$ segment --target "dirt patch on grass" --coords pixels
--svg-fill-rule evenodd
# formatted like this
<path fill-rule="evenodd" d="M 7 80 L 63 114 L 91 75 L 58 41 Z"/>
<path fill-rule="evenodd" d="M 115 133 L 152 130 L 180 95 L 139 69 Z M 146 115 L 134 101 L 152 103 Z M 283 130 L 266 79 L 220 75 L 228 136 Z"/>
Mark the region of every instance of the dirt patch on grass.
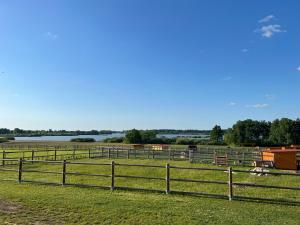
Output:
<path fill-rule="evenodd" d="M 9 214 L 14 213 L 15 213 L 19 212 L 22 208 L 23 207 L 19 204 L 7 201 L 1 200 L 0 198 L 0 212 Z"/>

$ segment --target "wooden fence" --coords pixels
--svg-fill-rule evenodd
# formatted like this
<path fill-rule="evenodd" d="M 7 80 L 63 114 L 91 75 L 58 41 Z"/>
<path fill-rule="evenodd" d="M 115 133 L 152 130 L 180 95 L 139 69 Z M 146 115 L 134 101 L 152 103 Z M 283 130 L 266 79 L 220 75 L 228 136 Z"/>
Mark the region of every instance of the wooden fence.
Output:
<path fill-rule="evenodd" d="M 171 148 L 168 150 L 154 150 L 150 148 L 134 149 L 129 146 L 120 146 L 108 147 L 96 146 L 92 147 L 84 146 L 67 146 L 66 148 L 50 146 L 44 149 L 42 148 L 33 149 L 33 148 L 18 150 L 8 149 L 0 151 L 0 159 L 2 162 L 2 166 L 5 166 L 5 159 L 16 159 L 23 158 L 27 160 L 52 160 L 56 161 L 60 160 L 91 158 L 124 158 L 155 159 L 184 160 L 193 162 L 216 163 L 216 157 L 221 156 L 226 156 L 227 165 L 250 165 L 253 161 L 261 159 L 261 153 L 258 151 L 239 151 L 232 149 L 217 149 L 199 148 L 197 151 L 189 150 L 185 148 Z M 9 164 L 15 163 L 15 161 L 10 161 Z"/>
<path fill-rule="evenodd" d="M 157 192 L 169 194 L 171 193 L 192 195 L 207 196 L 221 198 L 230 200 L 241 200 L 245 199 L 260 200 L 265 200 L 269 201 L 274 199 L 266 198 L 259 198 L 235 195 L 234 189 L 237 187 L 244 187 L 257 188 L 274 189 L 293 190 L 300 191 L 299 187 L 278 186 L 239 182 L 234 182 L 234 173 L 254 173 L 268 175 L 295 176 L 300 176 L 300 174 L 294 173 L 272 172 L 259 172 L 236 169 L 229 167 L 227 169 L 223 168 L 209 168 L 173 166 L 168 163 L 164 166 L 158 165 L 130 164 L 120 163 L 113 161 L 109 163 L 74 162 L 65 161 L 67 160 L 59 161 L 27 160 L 20 158 L 19 160 L 11 159 L 5 159 L 5 161 L 18 161 L 18 168 L 0 168 L 0 171 L 7 172 L 15 172 L 17 176 L 17 179 L 1 179 L 4 181 L 16 181 L 20 183 L 37 183 L 67 186 L 90 187 L 94 187 L 115 190 L 117 189 L 122 190 L 136 190 Z M 228 176 L 227 180 L 219 181 L 221 180 L 202 180 L 179 178 L 171 177 L 171 174 L 177 174 L 169 172 L 172 170 L 191 170 L 202 171 L 227 172 Z M 181 191 L 172 189 L 172 182 L 199 183 L 205 184 L 222 185 L 227 186 L 227 195 L 216 193 Z M 138 187 L 118 186 L 115 179 L 119 177 L 129 179 L 157 180 L 165 182 L 165 189 L 151 189 L 143 187 Z M 118 167 L 157 168 L 165 170 L 164 177 L 137 176 L 135 175 L 121 175 L 116 173 L 116 168 Z M 110 178 L 110 185 L 104 186 L 96 185 L 71 183 L 67 182 L 67 177 L 71 175 L 74 176 L 99 177 L 103 177 Z M 97 174 L 74 172 L 68 172 L 68 165 L 94 166 L 105 167 L 110 167 L 109 174 Z M 60 180 L 56 182 L 52 182 L 29 180 L 23 179 L 24 173 L 56 174 L 60 176 Z M 61 165 L 61 171 L 48 171 L 40 170 L 24 169 L 23 166 L 26 163 L 56 164 Z M 279 200 L 283 202 L 289 202 L 282 199 Z M 299 204 L 300 202 L 293 201 L 291 202 Z"/>

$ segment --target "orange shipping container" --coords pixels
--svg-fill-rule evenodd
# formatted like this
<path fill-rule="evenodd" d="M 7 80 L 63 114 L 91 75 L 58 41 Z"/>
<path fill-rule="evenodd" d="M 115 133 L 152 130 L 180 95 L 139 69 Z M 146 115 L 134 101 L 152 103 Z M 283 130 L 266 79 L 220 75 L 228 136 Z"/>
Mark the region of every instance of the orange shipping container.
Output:
<path fill-rule="evenodd" d="M 263 151 L 262 156 L 262 160 L 265 161 L 272 161 L 274 164 L 275 168 L 280 169 L 292 170 L 296 170 L 299 169 L 300 161 L 300 160 L 297 159 L 297 152 L 299 156 L 300 150 L 294 149 L 288 149 L 280 150 L 282 149 L 278 149 L 276 150 L 267 150 Z"/>

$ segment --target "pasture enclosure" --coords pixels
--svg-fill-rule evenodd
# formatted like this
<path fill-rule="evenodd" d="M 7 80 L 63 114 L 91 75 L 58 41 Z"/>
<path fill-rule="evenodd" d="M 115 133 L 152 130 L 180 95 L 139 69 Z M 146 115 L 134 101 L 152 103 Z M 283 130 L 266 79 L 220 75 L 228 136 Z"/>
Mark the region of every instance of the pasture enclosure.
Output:
<path fill-rule="evenodd" d="M 90 187 L 114 190 L 130 190 L 147 191 L 170 194 L 170 193 L 187 195 L 206 196 L 231 200 L 245 200 L 245 199 L 300 203 L 295 201 L 300 199 L 299 190 L 300 175 L 295 173 L 279 172 L 255 172 L 238 168 L 210 167 L 191 166 L 181 165 L 186 162 L 173 164 L 167 163 L 164 165 L 160 164 L 145 160 L 141 163 L 128 163 L 128 161 L 119 162 L 95 159 L 86 162 L 80 161 L 65 161 L 26 160 L 22 158 L 18 160 L 12 159 L 4 159 L 5 162 L 14 161 L 17 165 L 11 165 L 4 168 L 0 168 L 2 181 L 16 181 L 20 183 L 32 183 L 47 184 L 67 186 Z M 256 173 L 265 176 L 255 176 Z M 134 162 L 138 162 L 141 160 L 134 160 Z"/>
<path fill-rule="evenodd" d="M 253 161 L 261 159 L 261 152 L 253 149 L 244 149 L 218 148 L 200 147 L 195 151 L 190 150 L 186 147 L 176 147 L 178 148 L 171 147 L 167 150 L 155 150 L 150 147 L 152 146 L 146 146 L 141 149 L 135 149 L 129 145 L 116 146 L 80 145 L 8 145 L 0 145 L 0 158 L 3 167 L 7 164 L 15 163 L 15 161 L 5 161 L 5 159 L 17 159 L 22 158 L 26 160 L 51 160 L 55 161 L 60 160 L 92 158 L 105 158 L 112 159 L 116 158 L 133 159 L 154 159 L 177 160 L 206 163 L 218 163 L 218 158 L 226 158 L 226 165 L 250 165 Z"/>

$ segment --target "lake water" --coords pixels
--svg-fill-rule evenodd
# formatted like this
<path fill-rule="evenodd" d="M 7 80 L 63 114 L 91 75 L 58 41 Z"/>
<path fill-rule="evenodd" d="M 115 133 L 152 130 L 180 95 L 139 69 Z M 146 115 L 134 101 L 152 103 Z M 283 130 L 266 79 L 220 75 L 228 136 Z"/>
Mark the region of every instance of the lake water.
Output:
<path fill-rule="evenodd" d="M 119 137 L 123 137 L 126 135 L 123 133 L 112 133 L 114 134 L 96 135 L 88 135 L 68 136 L 51 136 L 31 137 L 16 137 L 15 140 L 18 141 L 69 141 L 74 138 L 92 138 L 96 140 L 97 141 L 101 141 L 107 138 Z M 204 140 L 206 136 L 207 135 L 203 135 L 199 134 L 197 135 L 177 134 L 159 134 L 156 136 L 160 138 L 163 137 L 169 138 L 184 137 L 190 138 L 195 137 L 197 137 L 201 136 Z"/>
<path fill-rule="evenodd" d="M 124 133 L 112 133 L 114 134 L 96 135 L 87 135 L 69 136 L 50 136 L 32 137 L 15 137 L 15 140 L 18 141 L 69 141 L 74 138 L 93 138 L 97 141 L 101 141 L 107 138 L 119 137 L 123 137 L 124 135 Z"/>

